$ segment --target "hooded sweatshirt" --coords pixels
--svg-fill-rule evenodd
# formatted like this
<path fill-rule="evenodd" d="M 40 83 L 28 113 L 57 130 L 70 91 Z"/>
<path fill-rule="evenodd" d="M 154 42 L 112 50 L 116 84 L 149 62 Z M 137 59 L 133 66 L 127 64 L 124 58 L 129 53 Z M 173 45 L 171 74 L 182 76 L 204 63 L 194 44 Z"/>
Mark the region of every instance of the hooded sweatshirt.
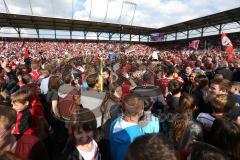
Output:
<path fill-rule="evenodd" d="M 76 88 L 74 87 L 69 84 L 64 84 L 60 86 L 58 90 L 58 96 L 62 98 L 64 98 L 74 89 Z"/>
<path fill-rule="evenodd" d="M 110 140 L 110 149 L 111 159 L 114 160 L 124 160 L 127 152 L 128 146 L 130 144 L 134 141 L 134 139 L 142 135 L 143 135 L 143 133 L 141 129 L 138 125 L 138 124 L 125 121 L 121 116 L 112 122 L 112 123 L 110 127 L 109 142 Z"/>

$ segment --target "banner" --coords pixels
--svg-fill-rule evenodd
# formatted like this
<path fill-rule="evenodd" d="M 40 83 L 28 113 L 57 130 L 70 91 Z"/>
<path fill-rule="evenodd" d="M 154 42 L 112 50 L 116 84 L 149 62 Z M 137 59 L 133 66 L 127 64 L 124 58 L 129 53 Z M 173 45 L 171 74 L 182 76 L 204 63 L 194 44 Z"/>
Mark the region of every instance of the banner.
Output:
<path fill-rule="evenodd" d="M 150 40 L 152 41 L 159 42 L 164 41 L 164 33 L 153 33 L 151 34 L 150 35 Z"/>
<path fill-rule="evenodd" d="M 226 47 L 225 50 L 227 53 L 232 53 L 234 48 L 233 47 L 233 46 L 230 40 L 224 32 L 222 32 L 221 40 L 222 44 L 222 46 Z"/>
<path fill-rule="evenodd" d="M 197 50 L 200 42 L 200 40 L 196 40 L 192 41 L 189 45 L 189 48 L 193 48 L 193 49 Z"/>

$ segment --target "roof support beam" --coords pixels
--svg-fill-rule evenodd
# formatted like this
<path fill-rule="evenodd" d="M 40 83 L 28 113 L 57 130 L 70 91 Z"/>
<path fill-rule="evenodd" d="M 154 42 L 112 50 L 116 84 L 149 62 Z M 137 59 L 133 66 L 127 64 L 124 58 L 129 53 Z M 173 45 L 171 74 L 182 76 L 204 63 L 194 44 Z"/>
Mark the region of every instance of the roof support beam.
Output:
<path fill-rule="evenodd" d="M 99 38 L 102 33 L 103 32 L 96 32 L 97 36 L 97 40 L 99 40 Z"/>
<path fill-rule="evenodd" d="M 202 32 L 202 27 L 200 31 L 200 29 L 197 29 L 195 30 L 201 34 Z"/>
<path fill-rule="evenodd" d="M 56 40 L 56 27 L 55 20 L 53 20 L 54 32 L 55 38 Z"/>
<path fill-rule="evenodd" d="M 218 30 L 220 29 L 214 25 L 211 27 L 213 27 Z M 218 25 L 217 24 L 217 26 L 218 26 Z"/>
<path fill-rule="evenodd" d="M 72 39 L 72 31 L 74 30 L 73 27 L 73 22 L 75 21 L 72 20 L 70 30 L 70 39 Z M 73 0 L 72 1 L 72 13 L 73 11 Z M 72 14 L 72 18 L 73 20 L 73 12 Z"/>
<path fill-rule="evenodd" d="M 37 26 L 33 20 L 32 16 L 31 19 L 31 23 L 33 24 L 35 29 L 38 36 L 39 39 L 39 30 Z M 30 0 L 29 0 L 29 4 L 30 2 Z M 33 14 L 33 13 L 32 12 L 32 14 Z"/>
<path fill-rule="evenodd" d="M 220 24 L 219 27 L 219 34 L 221 34 L 222 30 L 222 24 Z"/>
<path fill-rule="evenodd" d="M 121 32 L 119 35 L 120 42 L 121 40 L 122 42 L 122 37 L 123 37 Z"/>
<path fill-rule="evenodd" d="M 11 18 L 9 18 L 9 15 L 6 15 L 7 22 L 8 22 L 10 26 L 14 28 L 14 29 L 18 34 L 19 28 L 14 25 L 11 20 Z"/>
<path fill-rule="evenodd" d="M 187 35 L 187 33 L 185 33 L 181 31 L 182 32 L 178 32 L 184 34 L 186 37 Z"/>
<path fill-rule="evenodd" d="M 38 38 L 40 38 L 39 31 L 39 29 L 38 28 L 34 28 L 36 29 L 36 32 L 38 36 Z"/>
<path fill-rule="evenodd" d="M 115 34 L 110 32 L 109 33 L 109 40 L 111 40 L 113 35 Z"/>
<path fill-rule="evenodd" d="M 204 27 L 202 27 L 201 30 L 201 37 L 203 37 L 204 31 Z"/>
<path fill-rule="evenodd" d="M 83 31 L 84 35 L 84 40 L 86 40 L 86 38 L 88 31 Z"/>
<path fill-rule="evenodd" d="M 16 30 L 18 34 L 19 38 L 21 38 L 21 30 L 22 29 L 18 28 Z"/>

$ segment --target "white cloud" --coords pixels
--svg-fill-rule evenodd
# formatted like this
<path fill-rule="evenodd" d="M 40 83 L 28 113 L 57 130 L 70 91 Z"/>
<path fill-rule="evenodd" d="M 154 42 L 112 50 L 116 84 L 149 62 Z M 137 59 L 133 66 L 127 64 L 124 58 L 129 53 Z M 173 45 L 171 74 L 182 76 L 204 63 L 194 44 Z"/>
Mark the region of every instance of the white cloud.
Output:
<path fill-rule="evenodd" d="M 133 25 L 149 27 L 158 28 L 177 23 L 208 15 L 230 9 L 240 7 L 240 0 L 203 0 L 199 1 L 193 0 L 127 0 L 137 4 Z M 33 8 L 34 15 L 41 16 L 60 17 L 67 18 L 71 18 L 72 8 L 72 2 L 74 6 L 74 19 L 87 20 L 89 19 L 89 14 L 91 9 L 91 20 L 96 21 L 103 21 L 106 13 L 107 3 L 109 1 L 107 16 L 107 22 L 113 23 L 117 23 L 120 15 L 122 6 L 123 6 L 122 15 L 120 23 L 129 24 L 130 21 L 133 15 L 134 7 L 125 3 L 122 5 L 123 0 L 35 0 L 30 0 Z M 5 0 L 8 6 L 11 13 L 20 14 L 31 14 L 29 4 L 29 0 Z M 5 12 L 4 9 L 3 1 L 0 1 L 0 7 L 1 11 Z M 92 10 L 91 7 L 91 1 L 92 1 Z"/>

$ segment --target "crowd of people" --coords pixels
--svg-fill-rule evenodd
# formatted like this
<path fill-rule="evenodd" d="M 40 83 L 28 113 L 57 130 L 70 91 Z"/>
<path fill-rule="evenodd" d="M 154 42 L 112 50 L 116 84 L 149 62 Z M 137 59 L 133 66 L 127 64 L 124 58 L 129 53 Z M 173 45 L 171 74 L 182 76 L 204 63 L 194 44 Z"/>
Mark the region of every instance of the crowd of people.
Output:
<path fill-rule="evenodd" d="M 195 51 L 185 48 L 161 49 L 144 44 L 132 44 L 125 42 L 86 42 L 22 41 L 0 41 L 0 90 L 0 159 L 7 160 L 122 160 L 208 160 L 240 160 L 240 54 L 223 53 L 221 49 L 216 47 L 209 50 Z"/>

